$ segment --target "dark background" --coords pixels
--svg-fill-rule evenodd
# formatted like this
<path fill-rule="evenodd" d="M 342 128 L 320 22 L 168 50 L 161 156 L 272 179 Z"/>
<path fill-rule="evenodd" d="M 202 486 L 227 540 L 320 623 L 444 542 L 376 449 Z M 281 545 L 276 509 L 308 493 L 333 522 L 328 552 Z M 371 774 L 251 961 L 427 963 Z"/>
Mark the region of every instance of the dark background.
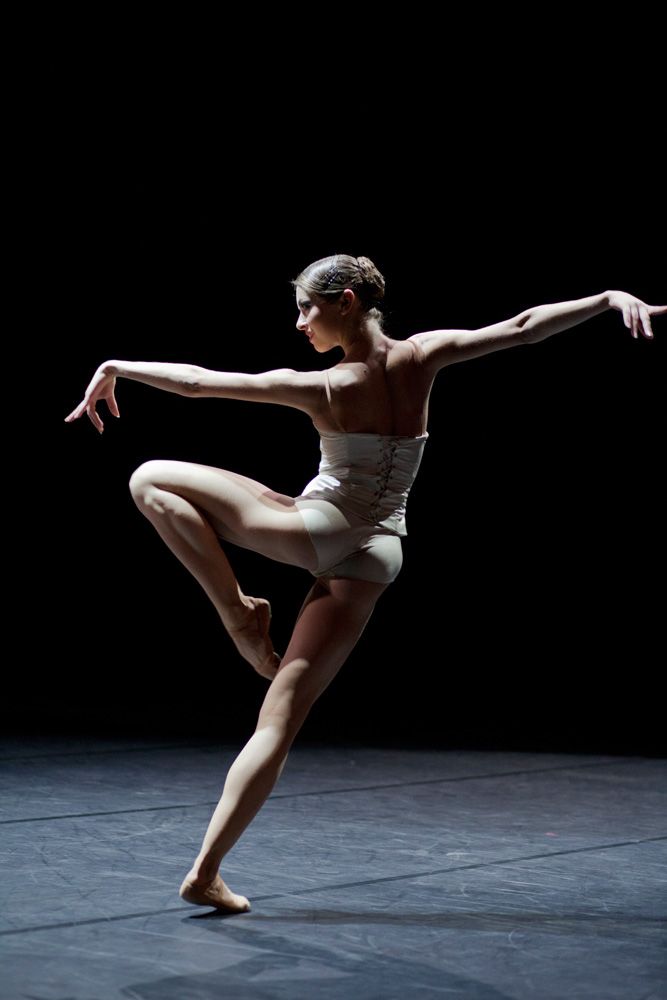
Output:
<path fill-rule="evenodd" d="M 128 379 L 117 382 L 120 421 L 100 407 L 106 430 L 101 437 L 87 418 L 64 424 L 99 364 L 108 359 L 186 362 L 220 370 L 321 369 L 342 360 L 342 351 L 319 356 L 295 328 L 297 313 L 289 280 L 313 260 L 338 251 L 372 258 L 386 278 L 386 332 L 398 340 L 425 329 L 483 327 L 535 305 L 622 289 L 653 305 L 667 301 L 664 197 L 650 153 L 625 147 L 577 102 L 562 105 L 556 94 L 543 95 L 539 115 L 506 116 L 487 90 L 484 107 L 447 96 L 438 114 L 414 114 L 396 97 L 333 120 L 306 112 L 294 93 L 224 101 L 205 115 L 162 81 L 120 101 L 112 84 L 67 88 L 65 100 L 44 98 L 42 141 L 49 169 L 32 164 L 30 176 L 41 208 L 39 250 L 50 317 L 44 398 L 30 419 L 42 458 L 27 505 L 33 547 L 21 571 L 28 593 L 44 596 L 43 610 L 27 628 L 3 712 L 4 727 L 66 733 L 191 735 L 237 741 L 250 735 L 267 685 L 238 655 L 205 594 L 138 511 L 127 487 L 133 469 L 150 458 L 171 458 L 231 468 L 295 496 L 318 470 L 318 437 L 306 414 L 286 407 L 220 399 L 190 400 Z M 654 318 L 655 341 L 633 340 L 619 312 L 610 311 L 544 341 L 444 368 L 433 389 L 424 461 L 408 502 L 403 572 L 382 597 L 359 643 L 306 722 L 300 739 L 350 739 L 440 746 L 521 747 L 656 753 L 662 749 L 659 691 L 664 670 L 664 508 L 659 487 L 664 459 L 664 373 L 667 316 Z M 274 647 L 284 649 L 312 576 L 230 545 L 229 554 L 244 591 L 272 600 Z"/>

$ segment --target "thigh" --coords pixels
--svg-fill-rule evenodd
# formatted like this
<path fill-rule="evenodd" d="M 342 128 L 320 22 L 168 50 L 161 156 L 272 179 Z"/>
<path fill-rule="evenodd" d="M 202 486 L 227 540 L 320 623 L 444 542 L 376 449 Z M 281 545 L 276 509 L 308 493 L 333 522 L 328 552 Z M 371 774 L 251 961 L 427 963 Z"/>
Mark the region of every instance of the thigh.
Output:
<path fill-rule="evenodd" d="M 275 560 L 299 566 L 311 571 L 317 566 L 317 556 L 304 521 L 292 497 L 275 491 L 255 480 L 232 471 L 202 464 L 171 460 L 151 460 L 142 464 L 133 474 L 130 483 L 133 492 L 152 485 L 186 498 L 199 510 L 220 538 L 264 555 Z"/>
<path fill-rule="evenodd" d="M 268 690 L 261 709 L 257 725 L 258 729 L 273 722 L 286 727 L 292 738 L 297 732 L 314 702 L 334 678 L 361 636 L 386 585 L 370 581 L 347 579 L 333 579 L 325 581 L 317 580 L 308 594 L 300 611 L 290 640 L 277 673 Z"/>

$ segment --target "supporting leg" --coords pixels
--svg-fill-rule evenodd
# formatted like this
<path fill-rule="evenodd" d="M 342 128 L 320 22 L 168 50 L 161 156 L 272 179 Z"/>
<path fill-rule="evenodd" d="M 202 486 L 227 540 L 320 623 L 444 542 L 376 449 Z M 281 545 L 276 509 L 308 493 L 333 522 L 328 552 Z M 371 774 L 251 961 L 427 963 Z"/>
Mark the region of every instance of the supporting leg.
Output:
<path fill-rule="evenodd" d="M 221 861 L 256 815 L 278 780 L 293 741 L 314 702 L 335 676 L 362 634 L 384 585 L 357 580 L 334 580 L 326 586 L 318 582 L 312 588 L 299 614 L 293 634 L 279 670 L 267 692 L 259 717 L 256 730 L 229 770 L 220 801 L 211 819 L 197 858 L 182 883 L 179 894 L 186 901 L 237 912 L 251 908 L 247 898 L 231 892 L 218 873 Z"/>
<path fill-rule="evenodd" d="M 222 859 L 256 815 L 274 787 L 286 762 L 289 747 L 285 732 L 278 726 L 267 726 L 256 731 L 230 767 L 225 782 L 222 796 L 210 821 L 199 853 L 190 871 L 183 881 L 179 895 L 188 902 L 214 906 L 231 911 L 250 910 L 250 904 L 246 897 L 232 893 L 219 876 L 218 871 Z"/>

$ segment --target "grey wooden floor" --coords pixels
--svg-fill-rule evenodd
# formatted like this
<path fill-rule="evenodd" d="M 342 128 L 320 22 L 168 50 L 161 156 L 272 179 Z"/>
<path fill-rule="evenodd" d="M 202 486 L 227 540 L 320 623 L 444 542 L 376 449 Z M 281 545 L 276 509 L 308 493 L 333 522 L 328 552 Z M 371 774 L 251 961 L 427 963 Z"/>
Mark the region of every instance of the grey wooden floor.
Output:
<path fill-rule="evenodd" d="M 2 813 L 1 998 L 40 1000 L 191 1000 L 212 997 L 363 1000 L 411 997 L 632 1000 L 667 997 L 665 914 L 667 907 L 667 761 L 650 757 L 381 748 L 295 744 L 271 798 L 223 862 L 222 873 L 231 888 L 250 897 L 252 912 L 232 917 L 181 902 L 177 890 L 193 859 L 238 746 L 173 740 L 13 738 L 0 741 Z"/>

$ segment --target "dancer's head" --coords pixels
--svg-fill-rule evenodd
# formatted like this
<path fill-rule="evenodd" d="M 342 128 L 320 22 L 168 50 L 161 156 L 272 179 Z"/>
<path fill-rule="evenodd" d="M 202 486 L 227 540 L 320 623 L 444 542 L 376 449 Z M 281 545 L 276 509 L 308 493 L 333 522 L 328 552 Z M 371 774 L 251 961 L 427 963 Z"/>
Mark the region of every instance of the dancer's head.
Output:
<path fill-rule="evenodd" d="M 348 347 L 363 333 L 382 332 L 383 315 L 378 306 L 384 295 L 385 280 L 369 257 L 355 257 L 344 254 L 336 254 L 316 261 L 307 266 L 291 283 L 296 292 L 296 298 L 299 315 L 296 327 L 310 336 L 312 344 L 318 352 L 326 352 L 337 346 Z"/>

